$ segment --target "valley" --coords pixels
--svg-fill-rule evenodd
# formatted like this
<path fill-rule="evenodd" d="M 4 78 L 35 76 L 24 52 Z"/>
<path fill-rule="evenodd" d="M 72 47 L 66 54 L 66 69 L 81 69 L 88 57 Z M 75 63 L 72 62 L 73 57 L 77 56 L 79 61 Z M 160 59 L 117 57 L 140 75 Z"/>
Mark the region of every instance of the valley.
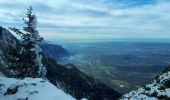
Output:
<path fill-rule="evenodd" d="M 122 93 L 125 93 L 135 89 L 147 83 L 162 70 L 162 69 L 170 64 L 170 43 L 166 42 L 117 42 L 113 41 L 115 42 L 95 42 L 73 43 L 66 43 L 62 44 L 66 50 L 70 52 L 71 56 L 67 57 L 63 57 L 59 62 L 61 64 L 71 63 L 73 64 L 79 69 L 86 74 L 99 80 L 103 83 Z"/>

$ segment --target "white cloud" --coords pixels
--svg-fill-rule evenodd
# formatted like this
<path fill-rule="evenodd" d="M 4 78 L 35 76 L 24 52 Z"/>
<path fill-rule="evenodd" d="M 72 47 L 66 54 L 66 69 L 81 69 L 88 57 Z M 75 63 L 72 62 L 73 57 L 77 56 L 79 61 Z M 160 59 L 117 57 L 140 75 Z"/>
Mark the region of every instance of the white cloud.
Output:
<path fill-rule="evenodd" d="M 136 0 L 131 1 L 129 0 L 128 3 L 116 2 L 109 0 L 52 0 L 54 1 L 46 0 L 13 0 L 11 3 L 11 0 L 0 0 L 0 14 L 1 24 L 7 26 L 7 25 L 11 26 L 15 24 L 20 28 L 22 24 L 18 22 L 23 16 L 24 18 L 24 13 L 26 9 L 29 5 L 33 6 L 38 17 L 39 24 L 39 28 L 41 33 L 49 39 L 53 39 L 54 35 L 56 39 L 78 39 L 76 38 L 85 39 L 89 38 L 94 39 L 101 39 L 106 38 L 104 39 L 119 38 L 143 38 L 147 37 L 156 38 L 170 38 L 170 12 L 169 14 L 170 8 L 170 3 L 165 0 L 159 0 L 153 3 L 143 4 L 144 1 L 136 5 Z M 44 35 L 48 33 L 52 35 Z M 90 38 L 94 36 L 96 38 Z"/>

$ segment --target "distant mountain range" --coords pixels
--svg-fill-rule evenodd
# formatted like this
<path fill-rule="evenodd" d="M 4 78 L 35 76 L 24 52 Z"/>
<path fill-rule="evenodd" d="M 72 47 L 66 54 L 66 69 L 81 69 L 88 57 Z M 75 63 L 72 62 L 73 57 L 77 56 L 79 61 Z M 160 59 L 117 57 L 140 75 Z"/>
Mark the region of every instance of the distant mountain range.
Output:
<path fill-rule="evenodd" d="M 51 58 L 58 60 L 62 57 L 67 56 L 71 55 L 70 54 L 69 52 L 64 49 L 61 45 L 57 45 L 44 42 L 41 44 L 40 45 L 41 49 L 42 47 L 43 52 L 46 57 Z"/>

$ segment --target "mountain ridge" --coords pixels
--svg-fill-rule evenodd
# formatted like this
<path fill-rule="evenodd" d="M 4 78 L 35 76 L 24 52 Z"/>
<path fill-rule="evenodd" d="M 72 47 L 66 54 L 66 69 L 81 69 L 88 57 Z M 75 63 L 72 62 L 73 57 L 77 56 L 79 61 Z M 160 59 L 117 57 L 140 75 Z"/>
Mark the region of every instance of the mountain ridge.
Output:
<path fill-rule="evenodd" d="M 43 60 L 43 64 L 46 66 L 47 70 L 47 78 L 51 83 L 55 85 L 59 88 L 63 89 L 66 93 L 70 94 L 78 100 L 79 100 L 85 97 L 86 98 L 89 100 L 117 100 L 121 95 L 121 94 L 113 89 L 112 89 L 98 81 L 98 80 L 91 78 L 88 76 L 79 71 L 74 65 L 70 64 L 68 64 L 65 66 L 57 64 L 56 60 L 52 59 L 54 58 L 47 57 L 47 55 L 44 55 Z M 3 30 L 1 31 L 0 32 L 0 39 L 3 41 L 8 41 L 0 43 L 2 44 L 6 47 L 0 48 L 1 54 L 0 58 L 1 56 L 3 60 L 6 60 L 5 57 L 10 57 L 10 54 L 6 53 L 6 50 L 10 49 L 8 48 L 12 48 L 15 50 L 17 47 L 17 43 L 19 43 L 19 40 L 12 35 L 9 31 L 4 28 L 1 27 L 0 30 Z M 13 64 L 6 61 L 2 62 L 0 62 L 0 65 L 2 64 L 7 65 L 6 67 L 3 66 L 0 66 L 1 68 L 3 67 L 4 70 L 6 70 L 6 72 L 2 71 L 2 73 L 8 77 L 16 77 L 12 69 L 11 71 L 9 67 Z M 7 73 L 11 73 L 13 75 L 8 75 Z M 3 55 L 6 54 L 7 56 Z M 9 38 L 9 39 L 7 38 L 8 36 Z M 61 48 L 60 46 L 59 48 Z M 63 50 L 62 48 L 61 50 Z"/>

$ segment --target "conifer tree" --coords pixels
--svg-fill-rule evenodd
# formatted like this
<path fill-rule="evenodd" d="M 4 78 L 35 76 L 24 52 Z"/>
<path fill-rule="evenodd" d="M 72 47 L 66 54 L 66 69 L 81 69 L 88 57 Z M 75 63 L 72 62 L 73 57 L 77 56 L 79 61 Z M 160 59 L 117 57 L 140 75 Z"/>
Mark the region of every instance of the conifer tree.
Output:
<path fill-rule="evenodd" d="M 46 69 L 44 65 L 43 67 L 42 60 L 42 51 L 39 45 L 43 40 L 42 36 L 41 38 L 38 31 L 36 27 L 37 21 L 36 16 L 31 12 L 33 11 L 32 7 L 31 7 L 27 9 L 27 14 L 26 12 L 27 19 L 23 19 L 26 26 L 27 27 L 23 27 L 23 33 L 21 30 L 14 27 L 12 28 L 8 28 L 11 30 L 21 37 L 21 46 L 22 48 L 20 50 L 19 55 L 18 59 L 19 58 L 17 66 L 17 75 L 21 77 L 40 77 L 44 78 L 46 74 Z"/>

